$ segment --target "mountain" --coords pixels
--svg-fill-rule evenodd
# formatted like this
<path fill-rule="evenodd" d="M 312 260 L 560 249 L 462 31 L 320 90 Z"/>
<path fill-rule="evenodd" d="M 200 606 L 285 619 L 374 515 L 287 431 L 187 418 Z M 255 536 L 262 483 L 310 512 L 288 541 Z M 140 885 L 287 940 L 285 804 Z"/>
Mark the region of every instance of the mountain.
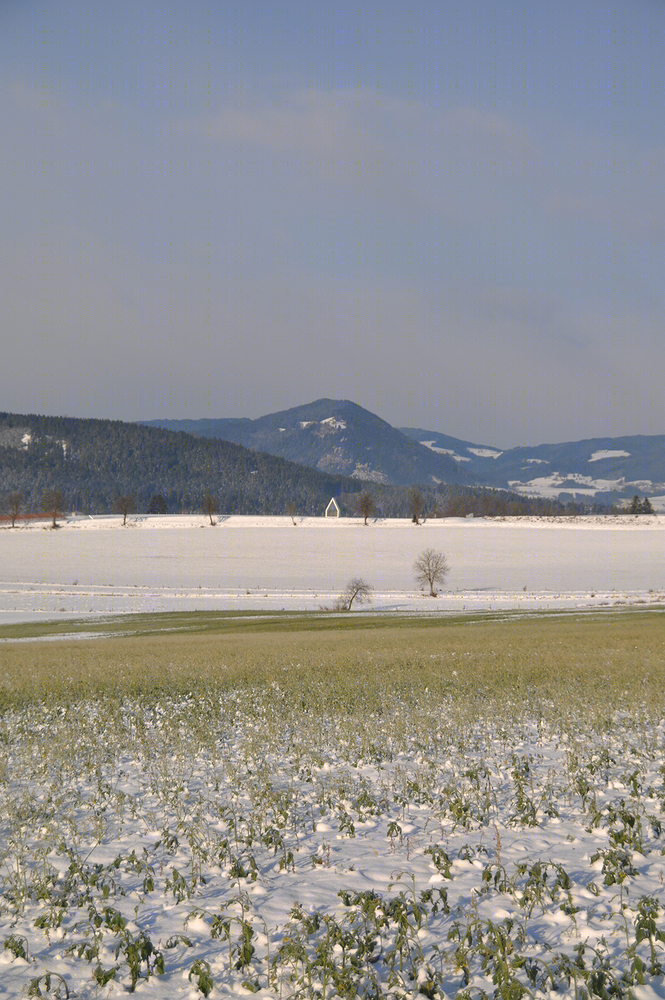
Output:
<path fill-rule="evenodd" d="M 218 509 L 227 513 L 286 513 L 292 502 L 299 514 L 321 514 L 332 495 L 351 494 L 361 490 L 361 484 L 346 477 L 324 474 L 271 455 L 254 452 L 225 440 L 209 440 L 163 429 L 114 421 L 0 413 L 0 494 L 18 490 L 23 493 L 27 510 L 38 510 L 42 491 L 54 488 L 63 492 L 67 508 L 92 513 L 111 512 L 119 495 L 134 495 L 138 511 L 145 511 L 153 494 L 164 495 L 169 512 L 200 511 L 204 493 L 215 493 Z"/>
<path fill-rule="evenodd" d="M 398 485 L 447 483 L 454 484 L 471 484 L 474 478 L 450 456 L 425 447 L 369 411 L 348 400 L 320 399 L 311 403 L 255 419 L 153 420 L 147 424 L 204 437 L 216 437 L 275 455 L 324 472 L 377 483 Z"/>
<path fill-rule="evenodd" d="M 431 431 L 414 428 L 401 428 L 402 432 L 436 454 L 445 455 L 464 467 L 473 482 L 510 490 L 525 496 L 588 498 L 611 505 L 638 494 L 656 495 L 665 494 L 665 435 L 610 438 L 595 438 L 574 442 L 514 448 L 505 450 L 464 441 Z"/>
<path fill-rule="evenodd" d="M 636 494 L 665 495 L 665 436 L 641 436 L 587 439 L 582 441 L 505 449 L 463 440 L 421 428 L 395 428 L 369 411 L 349 401 L 321 399 L 309 404 L 254 419 L 154 420 L 149 424 L 204 437 L 218 437 L 327 472 L 332 472 L 376 483 L 401 485 L 442 483 L 496 488 L 527 496 L 610 504 L 630 498 Z"/>
<path fill-rule="evenodd" d="M 119 497 L 133 496 L 137 513 L 145 512 L 153 498 L 161 496 L 169 513 L 202 511 L 204 495 L 213 494 L 219 513 L 262 514 L 321 514 L 334 494 L 346 515 L 355 511 L 359 494 L 369 486 L 379 513 L 385 517 L 411 517 L 413 471 L 429 470 L 433 481 L 421 483 L 422 510 L 433 516 L 445 516 L 561 513 L 564 507 L 557 502 L 519 496 L 509 492 L 461 484 L 442 484 L 431 470 L 449 472 L 445 465 L 456 461 L 416 442 L 352 403 L 334 404 L 334 413 L 330 417 L 331 400 L 290 411 L 294 422 L 275 422 L 280 440 L 291 425 L 296 443 L 308 443 L 315 456 L 321 441 L 330 442 L 327 453 L 331 465 L 344 460 L 334 449 L 349 428 L 356 444 L 368 425 L 374 428 L 378 444 L 369 450 L 371 461 L 376 455 L 386 471 L 380 474 L 408 477 L 409 486 L 358 480 L 358 472 L 375 471 L 369 462 L 362 471 L 354 464 L 355 478 L 323 472 L 224 440 L 198 437 L 179 431 L 117 421 L 0 413 L 0 509 L 12 509 L 11 494 L 23 494 L 25 512 L 40 512 L 44 491 L 61 491 L 60 509 L 98 514 L 112 512 Z M 408 463 L 425 455 L 426 463 L 420 467 Z M 567 512 L 580 512 L 580 505 L 567 504 Z M 390 454 L 390 442 L 397 441 L 397 455 Z"/>

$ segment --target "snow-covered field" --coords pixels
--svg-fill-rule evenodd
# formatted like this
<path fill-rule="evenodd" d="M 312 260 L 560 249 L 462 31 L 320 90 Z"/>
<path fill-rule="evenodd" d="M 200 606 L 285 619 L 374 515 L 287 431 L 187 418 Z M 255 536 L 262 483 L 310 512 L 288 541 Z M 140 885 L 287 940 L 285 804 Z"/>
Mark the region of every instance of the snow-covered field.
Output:
<path fill-rule="evenodd" d="M 275 998 L 484 998 L 665 998 L 665 713 L 662 618 L 663 518 L 437 522 L 423 524 L 342 521 L 230 518 L 212 527 L 201 518 L 138 519 L 124 529 L 116 519 L 71 519 L 55 532 L 41 525 L 1 531 L 3 621 L 72 614 L 247 607 L 317 607 L 334 599 L 350 576 L 361 575 L 376 588 L 374 607 L 454 609 L 639 604 L 594 632 L 566 617 L 517 622 L 513 633 L 488 624 L 430 628 L 425 646 L 398 645 L 390 651 L 366 628 L 355 656 L 332 634 L 340 655 L 317 663 L 313 639 L 274 646 L 269 669 L 232 671 L 219 639 L 172 649 L 162 638 L 163 688 L 136 692 L 143 664 L 103 643 L 39 647 L 47 671 L 62 670 L 70 693 L 34 696 L 30 646 L 5 644 L 0 657 L 23 656 L 18 676 L 0 676 L 0 996 L 118 997 L 132 991 L 161 999 L 252 995 Z M 445 552 L 452 567 L 444 594 L 435 601 L 413 591 L 412 561 L 427 545 Z M 76 680 L 93 670 L 125 672 L 126 690 L 82 699 Z M 210 664 L 207 682 L 193 660 L 203 648 Z"/>
<path fill-rule="evenodd" d="M 56 616 L 168 610 L 256 608 L 315 609 L 332 603 L 351 577 L 360 576 L 375 588 L 374 609 L 432 609 L 433 601 L 416 589 L 412 562 L 427 546 L 445 553 L 451 568 L 435 607 L 445 611 L 491 608 L 567 607 L 652 599 L 664 589 L 665 516 L 586 517 L 554 520 L 531 518 L 433 520 L 417 527 L 404 520 L 378 520 L 365 526 L 357 519 L 299 518 L 295 527 L 289 517 L 218 517 L 213 527 L 203 516 L 132 516 L 123 528 L 121 516 L 90 518 L 78 516 L 61 521 L 55 532 L 42 521 L 0 530 L 0 623 Z"/>
<path fill-rule="evenodd" d="M 106 698 L 92 702 L 34 703 L 3 712 L 0 722 L 0 996 L 17 997 L 45 987 L 51 971 L 51 995 L 109 998 L 132 989 L 161 1000 L 202 996 L 323 997 L 621 997 L 645 1000 L 665 996 L 664 720 L 658 682 L 622 690 L 611 670 L 603 670 L 596 689 L 570 668 L 566 680 L 525 684 L 516 663 L 514 678 L 494 682 L 443 642 L 430 665 L 412 658 L 412 676 L 331 673 L 307 681 L 287 659 L 269 682 L 229 685 L 217 696 L 193 686 L 188 697 Z"/>

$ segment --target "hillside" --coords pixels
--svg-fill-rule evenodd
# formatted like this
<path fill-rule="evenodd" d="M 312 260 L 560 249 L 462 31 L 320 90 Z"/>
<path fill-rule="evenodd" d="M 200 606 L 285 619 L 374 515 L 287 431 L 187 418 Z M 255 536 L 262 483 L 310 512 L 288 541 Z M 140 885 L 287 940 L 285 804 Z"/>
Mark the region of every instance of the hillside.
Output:
<path fill-rule="evenodd" d="M 144 512 L 153 494 L 164 495 L 169 512 L 200 510 L 203 494 L 214 493 L 220 510 L 230 513 L 256 514 L 285 512 L 292 502 L 301 514 L 320 514 L 332 495 L 360 491 L 361 483 L 339 476 L 327 475 L 271 455 L 254 452 L 228 441 L 204 439 L 153 427 L 114 421 L 0 413 L 0 494 L 16 490 L 23 492 L 26 510 L 38 509 L 42 492 L 48 488 L 62 490 L 67 508 L 96 513 L 111 512 L 118 495 L 134 495 L 137 509 Z"/>
<path fill-rule="evenodd" d="M 596 502 L 613 503 L 632 497 L 636 493 L 655 496 L 665 493 L 665 435 L 594 438 L 575 442 L 514 448 L 506 450 L 475 444 L 423 429 L 401 428 L 402 432 L 437 454 L 444 454 L 464 467 L 472 481 L 517 492 L 525 496 L 590 498 Z"/>
<path fill-rule="evenodd" d="M 378 483 L 398 485 L 447 483 L 452 484 L 468 484 L 473 482 L 467 471 L 446 454 L 439 454 L 423 446 L 369 411 L 348 400 L 319 399 L 315 402 L 255 419 L 159 420 L 151 421 L 149 425 L 185 432 L 202 437 L 217 437 L 266 452 L 324 472 Z"/>

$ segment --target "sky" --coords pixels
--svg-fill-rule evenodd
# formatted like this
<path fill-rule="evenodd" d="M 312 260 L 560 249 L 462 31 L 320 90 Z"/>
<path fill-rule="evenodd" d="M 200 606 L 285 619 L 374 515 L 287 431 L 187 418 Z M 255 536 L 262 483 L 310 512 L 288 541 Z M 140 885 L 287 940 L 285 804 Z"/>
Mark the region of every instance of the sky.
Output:
<path fill-rule="evenodd" d="M 0 0 L 0 234 L 2 315 L 1 411 L 120 419 L 255 417 L 326 397 L 353 400 L 396 426 L 418 427 L 500 447 L 665 432 L 662 398 L 665 351 L 663 318 L 665 4 L 646 0 L 610 7 L 587 3 L 533 2 L 524 10 L 483 3 L 423 7 L 388 1 L 344 6 L 266 0 L 241 8 L 191 1 L 186 5 L 69 2 L 63 8 Z"/>

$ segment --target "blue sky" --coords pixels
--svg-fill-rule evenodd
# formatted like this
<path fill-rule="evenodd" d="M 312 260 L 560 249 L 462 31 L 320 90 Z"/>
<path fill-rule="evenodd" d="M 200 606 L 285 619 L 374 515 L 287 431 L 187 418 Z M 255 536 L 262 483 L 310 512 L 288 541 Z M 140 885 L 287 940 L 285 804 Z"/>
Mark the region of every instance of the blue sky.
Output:
<path fill-rule="evenodd" d="M 398 426 L 418 426 L 501 447 L 606 435 L 665 433 L 662 402 L 665 197 L 663 119 L 665 6 L 641 1 L 622 8 L 536 3 L 521 11 L 484 4 L 422 8 L 393 3 L 332 9 L 319 3 L 257 4 L 245 10 L 195 3 L 180 7 L 70 3 L 63 9 L 6 1 L 0 5 L 0 102 L 4 363 L 0 371 L 0 409 L 117 418 L 256 416 L 326 396 L 352 399 Z"/>

